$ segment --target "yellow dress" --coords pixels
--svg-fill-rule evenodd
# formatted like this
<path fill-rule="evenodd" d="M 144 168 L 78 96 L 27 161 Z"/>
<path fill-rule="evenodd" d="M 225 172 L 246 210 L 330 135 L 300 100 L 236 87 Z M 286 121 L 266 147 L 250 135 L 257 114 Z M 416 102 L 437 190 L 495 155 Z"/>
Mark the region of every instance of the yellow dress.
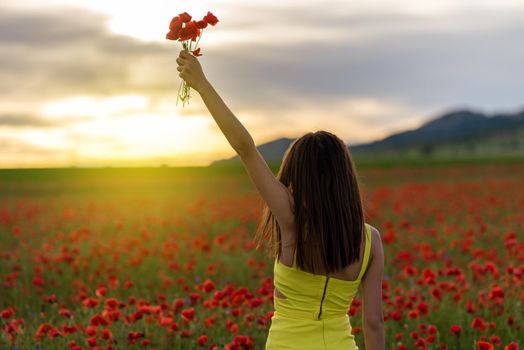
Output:
<path fill-rule="evenodd" d="M 364 254 L 359 274 L 356 280 L 350 281 L 310 273 L 296 268 L 295 256 L 292 267 L 283 264 L 275 259 L 274 270 L 274 285 L 286 298 L 280 297 L 274 293 L 274 312 L 265 346 L 265 350 L 358 350 L 351 327 L 348 311 L 366 269 L 369 260 L 371 241 L 370 225 L 365 224 L 366 228 Z"/>

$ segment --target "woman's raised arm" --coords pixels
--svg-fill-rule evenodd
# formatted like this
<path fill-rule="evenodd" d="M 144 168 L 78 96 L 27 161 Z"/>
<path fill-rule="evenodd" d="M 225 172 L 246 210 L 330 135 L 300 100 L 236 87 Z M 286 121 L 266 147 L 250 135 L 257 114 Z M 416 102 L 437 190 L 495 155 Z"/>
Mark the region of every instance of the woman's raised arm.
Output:
<path fill-rule="evenodd" d="M 200 94 L 206 106 L 212 115 L 220 129 L 234 150 L 240 155 L 251 151 L 255 148 L 255 144 L 250 134 L 240 122 L 233 114 L 209 82 L 205 76 L 199 61 L 196 57 L 183 50 L 182 50 L 177 60 L 179 75 L 183 79 Z"/>
<path fill-rule="evenodd" d="M 181 51 L 177 59 L 179 76 L 198 92 L 225 137 L 241 159 L 250 177 L 280 225 L 283 232 L 290 232 L 293 228 L 294 223 L 293 206 L 293 200 L 289 191 L 275 176 L 256 148 L 253 138 L 242 124 L 230 110 L 205 76 L 197 58 L 185 51 Z"/>

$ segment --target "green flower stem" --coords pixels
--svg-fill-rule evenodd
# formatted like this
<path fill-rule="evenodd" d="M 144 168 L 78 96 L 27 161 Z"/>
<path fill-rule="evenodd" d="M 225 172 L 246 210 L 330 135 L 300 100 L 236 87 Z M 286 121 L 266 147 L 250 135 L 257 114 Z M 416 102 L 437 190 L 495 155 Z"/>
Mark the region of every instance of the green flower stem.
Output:
<path fill-rule="evenodd" d="M 184 107 L 186 102 L 188 102 L 189 96 L 189 92 L 190 88 L 184 80 L 183 80 L 180 87 L 184 86 L 183 87 L 182 90 L 182 95 L 180 95 L 180 89 L 179 87 L 179 91 L 177 95 L 177 105 L 179 97 L 181 99 L 183 104 L 182 106 Z M 188 41 L 183 42 L 183 49 L 187 52 L 191 51 L 190 50 L 190 40 L 186 40 Z"/>
<path fill-rule="evenodd" d="M 183 79 L 177 93 L 177 101 L 176 105 L 178 105 L 178 100 L 181 99 L 184 107 L 186 102 L 189 103 L 189 99 L 191 98 L 191 89 Z M 192 47 L 193 41 L 192 39 L 186 40 L 188 41 L 183 42 L 183 49 L 187 52 L 193 53 L 191 52 L 195 50 L 196 50 L 198 46 L 198 44 L 203 33 L 203 29 L 202 29 L 199 35 L 194 47 Z M 182 88 L 182 94 L 179 93 Z"/>
<path fill-rule="evenodd" d="M 182 81 L 179 86 L 178 92 L 177 93 L 177 97 L 176 106 L 178 106 L 178 103 L 180 95 L 180 91 L 182 87 L 183 83 L 183 81 Z"/>
<path fill-rule="evenodd" d="M 202 36 L 204 29 L 201 29 L 201 31 L 196 43 L 195 48 L 196 49 L 200 40 L 200 39 Z"/>

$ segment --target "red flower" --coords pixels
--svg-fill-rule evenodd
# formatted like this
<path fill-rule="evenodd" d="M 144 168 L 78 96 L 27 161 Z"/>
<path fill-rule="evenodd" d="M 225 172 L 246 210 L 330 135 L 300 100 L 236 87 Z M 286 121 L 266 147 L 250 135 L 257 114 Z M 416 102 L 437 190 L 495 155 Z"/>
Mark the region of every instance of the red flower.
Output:
<path fill-rule="evenodd" d="M 93 308 L 99 305 L 99 300 L 95 298 L 87 298 L 83 300 L 82 303 L 83 304 L 85 308 Z"/>
<path fill-rule="evenodd" d="M 186 12 L 179 14 L 179 16 L 182 22 L 186 23 L 190 21 L 191 21 L 192 17 L 191 15 L 190 15 Z"/>
<path fill-rule="evenodd" d="M 178 40 L 181 41 L 185 41 L 190 39 L 194 41 L 196 41 L 197 38 L 200 33 L 200 29 L 197 27 L 196 22 L 192 21 L 193 22 L 187 22 L 185 28 L 180 29 L 180 36 Z"/>
<path fill-rule="evenodd" d="M 489 340 L 493 343 L 495 344 L 493 345 L 500 346 L 501 344 L 500 337 L 495 335 L 491 335 L 489 338 Z"/>
<path fill-rule="evenodd" d="M 206 335 L 201 335 L 198 339 L 198 343 L 200 346 L 204 346 L 207 342 L 208 340 L 208 336 Z"/>
<path fill-rule="evenodd" d="M 177 36 L 173 31 L 169 31 L 166 35 L 166 39 L 171 40 L 177 40 L 178 38 Z"/>
<path fill-rule="evenodd" d="M 170 30 L 166 35 L 166 39 L 173 40 L 178 40 L 183 23 L 182 18 L 179 16 L 175 16 L 171 21 L 169 26 Z"/>
<path fill-rule="evenodd" d="M 479 340 L 477 343 L 477 349 L 480 350 L 494 350 L 494 346 L 490 343 L 485 341 Z"/>
<path fill-rule="evenodd" d="M 190 308 L 188 309 L 184 309 L 182 312 L 183 317 L 184 317 L 189 320 L 193 320 L 194 316 L 195 316 L 195 312 L 194 308 Z"/>
<path fill-rule="evenodd" d="M 171 317 L 165 317 L 161 315 L 160 316 L 159 322 L 162 327 L 168 327 L 172 325 L 173 323 L 173 318 Z"/>
<path fill-rule="evenodd" d="M 48 338 L 53 339 L 51 338 L 55 338 L 61 336 L 63 336 L 62 335 L 59 330 L 55 327 L 54 326 L 47 332 Z"/>
<path fill-rule="evenodd" d="M 52 327 L 49 323 L 42 323 L 44 324 L 40 324 L 36 332 L 35 337 L 37 339 L 41 338 L 41 337 L 45 336 Z"/>
<path fill-rule="evenodd" d="M 108 323 L 106 320 L 103 316 L 99 314 L 95 314 L 90 320 L 90 325 L 96 326 L 101 325 L 108 325 Z"/>
<path fill-rule="evenodd" d="M 65 335 L 71 334 L 75 333 L 78 329 L 78 326 L 75 324 L 73 324 L 70 326 L 66 324 L 62 325 L 62 330 Z"/>
<path fill-rule="evenodd" d="M 461 329 L 462 328 L 458 325 L 452 325 L 451 328 L 450 327 L 452 333 L 457 336 L 460 335 Z"/>
<path fill-rule="evenodd" d="M 209 279 L 206 279 L 203 284 L 204 291 L 207 293 L 208 293 L 215 289 L 214 283 Z M 200 48 L 196 49 L 198 50 L 193 51 L 193 54 L 196 56 L 201 56 L 200 52 Z"/>
<path fill-rule="evenodd" d="M 119 305 L 119 303 L 117 299 L 115 298 L 109 298 L 105 300 L 105 304 L 108 309 L 116 309 Z"/>
<path fill-rule="evenodd" d="M 62 307 L 62 308 L 59 309 L 58 313 L 63 316 L 67 318 L 70 318 L 72 315 L 71 311 L 67 309 Z"/>
<path fill-rule="evenodd" d="M 491 299 L 496 299 L 498 298 L 503 299 L 504 297 L 504 293 L 503 289 L 498 286 L 494 286 L 490 292 L 489 297 Z"/>
<path fill-rule="evenodd" d="M 85 332 L 86 336 L 91 337 L 95 337 L 97 332 L 97 327 L 95 326 L 90 325 L 85 328 Z"/>
<path fill-rule="evenodd" d="M 206 16 L 204 16 L 203 20 L 207 22 L 209 24 L 213 26 L 217 24 L 215 23 L 218 23 L 218 19 L 212 13 L 208 11 Z"/>
<path fill-rule="evenodd" d="M 182 24 L 183 23 L 180 17 L 181 16 L 175 16 L 171 21 L 169 26 L 170 30 L 172 30 L 177 26 Z"/>
<path fill-rule="evenodd" d="M 10 307 L 0 312 L 0 317 L 5 318 L 3 319 L 7 319 L 9 318 L 15 314 L 15 309 L 12 307 Z"/>
<path fill-rule="evenodd" d="M 172 307 L 176 310 L 177 310 L 181 309 L 184 305 L 185 304 L 184 299 L 180 298 L 177 298 L 173 303 Z"/>
<path fill-rule="evenodd" d="M 180 36 L 180 32 L 182 29 L 181 24 L 180 24 L 174 28 L 175 29 L 169 31 L 166 35 L 166 39 L 173 40 L 178 40 L 179 36 Z"/>
<path fill-rule="evenodd" d="M 196 21 L 196 24 L 199 29 L 203 29 L 207 27 L 207 22 L 204 20 L 199 20 L 201 21 Z"/>
<path fill-rule="evenodd" d="M 514 342 L 512 342 L 510 343 L 504 347 L 504 350 L 518 350 L 518 344 Z"/>
<path fill-rule="evenodd" d="M 423 302 L 422 302 L 418 304 L 417 307 L 418 310 L 421 314 L 426 315 L 428 314 L 428 308 L 429 310 L 427 303 Z"/>
<path fill-rule="evenodd" d="M 107 288 L 103 287 L 100 287 L 95 290 L 95 294 L 99 297 L 104 297 L 107 292 Z"/>
<path fill-rule="evenodd" d="M 482 331 L 486 329 L 486 327 L 485 323 L 480 317 L 476 317 L 472 322 L 471 324 L 471 328 L 474 329 L 480 330 Z"/>
<path fill-rule="evenodd" d="M 102 329 L 100 333 L 100 338 L 105 340 L 109 340 L 113 339 L 113 335 L 111 331 L 108 329 Z"/>
<path fill-rule="evenodd" d="M 132 344 L 134 344 L 139 338 L 144 337 L 144 333 L 140 332 L 129 332 L 128 335 L 128 341 Z"/>

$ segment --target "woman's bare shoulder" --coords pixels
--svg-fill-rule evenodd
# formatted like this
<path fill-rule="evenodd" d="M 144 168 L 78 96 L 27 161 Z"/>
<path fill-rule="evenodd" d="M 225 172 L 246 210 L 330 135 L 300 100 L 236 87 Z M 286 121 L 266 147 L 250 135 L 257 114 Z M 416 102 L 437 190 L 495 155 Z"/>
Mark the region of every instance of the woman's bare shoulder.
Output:
<path fill-rule="evenodd" d="M 376 256 L 377 249 L 382 249 L 382 240 L 381 235 L 379 230 L 373 226 L 369 224 L 367 225 L 370 226 L 371 236 L 371 245 L 370 258 L 372 258 L 375 254 Z"/>

